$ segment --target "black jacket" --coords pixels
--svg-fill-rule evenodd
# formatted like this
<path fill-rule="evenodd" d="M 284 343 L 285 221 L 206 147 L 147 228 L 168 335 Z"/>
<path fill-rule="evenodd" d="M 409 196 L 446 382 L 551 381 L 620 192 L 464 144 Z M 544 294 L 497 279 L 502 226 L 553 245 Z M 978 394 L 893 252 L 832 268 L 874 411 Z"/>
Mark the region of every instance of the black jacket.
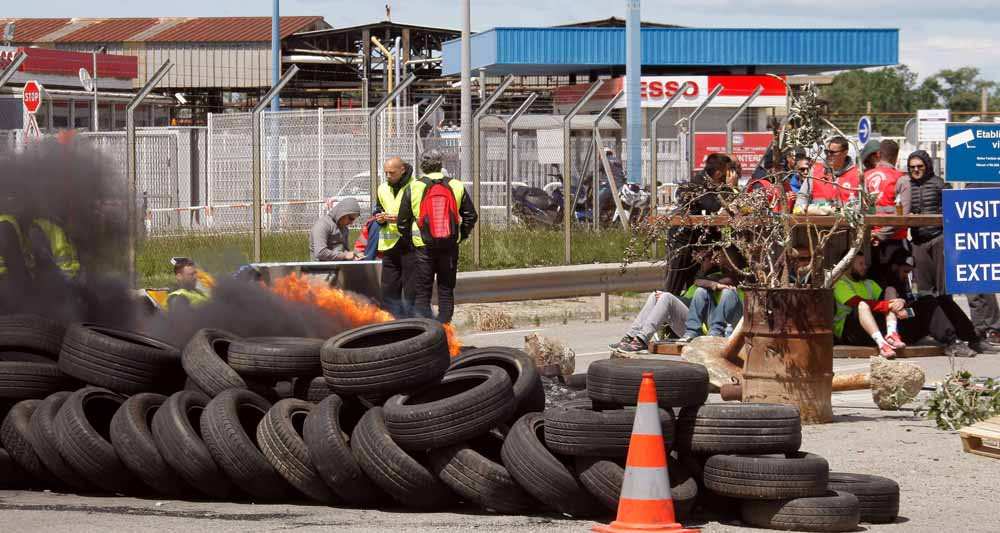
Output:
<path fill-rule="evenodd" d="M 950 184 L 946 184 L 942 178 L 934 173 L 933 162 L 925 150 L 919 150 L 911 153 L 907 160 L 917 157 L 922 160 L 926 168 L 925 174 L 919 181 L 910 177 L 911 185 L 911 213 L 916 214 L 942 214 L 942 189 L 951 188 Z M 935 238 L 943 233 L 943 228 L 939 226 L 932 226 L 928 227 L 918 227 L 912 228 L 912 239 L 915 244 L 923 244 Z"/>
<path fill-rule="evenodd" d="M 400 209 L 398 216 L 397 223 L 401 237 L 409 242 L 412 242 L 412 226 L 416 219 L 417 214 L 413 213 L 411 195 L 412 187 L 407 187 L 404 192 Z M 462 200 L 458 208 L 461 220 L 460 233 L 460 242 L 466 240 L 469 236 L 478 220 L 478 216 L 470 193 L 467 189 L 462 196 Z M 414 178 L 411 182 L 419 178 Z"/>

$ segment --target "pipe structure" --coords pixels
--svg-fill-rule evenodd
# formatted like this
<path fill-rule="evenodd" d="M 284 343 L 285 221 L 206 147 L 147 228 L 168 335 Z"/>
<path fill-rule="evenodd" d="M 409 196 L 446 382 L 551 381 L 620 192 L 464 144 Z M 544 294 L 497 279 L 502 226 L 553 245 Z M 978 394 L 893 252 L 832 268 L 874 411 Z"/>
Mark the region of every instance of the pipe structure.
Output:
<path fill-rule="evenodd" d="M 469 176 L 473 170 L 472 152 L 473 136 L 472 113 L 471 63 L 471 0 L 461 0 L 462 25 L 461 34 L 461 98 L 460 102 L 461 114 L 461 176 Z"/>
<path fill-rule="evenodd" d="M 271 31 L 272 80 L 272 87 L 277 86 L 279 82 L 281 74 L 281 48 L 280 25 L 280 0 L 273 0 L 273 6 Z M 280 99 L 276 97 L 271 104 L 271 111 L 276 112 L 280 110 Z"/>
<path fill-rule="evenodd" d="M 483 117 L 515 80 L 513 75 L 507 75 L 491 96 L 484 101 L 473 117 L 473 200 L 477 214 L 481 211 L 481 153 L 480 122 Z M 472 239 L 473 243 L 473 258 L 475 266 L 479 267 L 481 256 L 481 224 L 476 224 L 473 229 Z"/>
<path fill-rule="evenodd" d="M 508 226 L 511 224 L 512 212 L 512 190 L 513 174 L 515 169 L 513 157 L 513 123 L 528 111 L 528 110 L 538 97 L 538 93 L 532 92 L 515 112 L 505 120 L 506 174 L 506 222 Z"/>
<path fill-rule="evenodd" d="M 401 69 L 402 67 L 401 62 L 402 58 L 401 37 L 396 37 L 395 41 L 394 72 L 394 79 L 401 80 Z M 401 96 L 397 95 L 395 101 L 395 105 L 398 109 L 401 105 Z"/>
<path fill-rule="evenodd" d="M 683 97 L 685 93 L 692 84 L 690 81 L 685 81 L 660 109 L 655 112 L 650 122 L 650 139 L 651 143 L 650 150 L 650 162 L 651 192 L 650 207 L 651 215 L 657 215 L 658 199 L 658 157 L 659 153 L 658 146 L 658 125 L 660 121 L 673 106 Z M 653 254 L 656 255 L 656 249 L 657 245 L 654 240 L 653 247 Z"/>
<path fill-rule="evenodd" d="M 629 183 L 641 183 L 642 179 L 641 172 L 641 147 L 643 136 L 641 97 L 641 67 L 642 61 L 641 54 L 642 50 L 641 29 L 641 0 L 626 0 L 626 78 L 627 110 L 628 166 L 627 179 Z"/>
<path fill-rule="evenodd" d="M 595 118 L 592 132 L 594 144 L 595 162 L 599 160 L 608 176 L 610 186 L 616 207 L 616 211 L 621 220 L 624 229 L 628 231 L 628 223 L 625 219 L 624 212 L 616 182 L 607 159 L 603 152 L 603 141 L 600 131 L 600 122 L 606 118 L 624 95 L 624 91 L 619 91 L 606 105 Z M 599 172 L 595 172 L 593 176 L 593 214 L 594 228 L 598 230 L 599 224 Z"/>
<path fill-rule="evenodd" d="M 442 106 L 445 100 L 445 95 L 440 95 L 428 105 L 423 114 L 420 115 L 415 125 L 414 142 L 414 169 L 415 175 L 419 174 L 419 165 L 421 152 L 423 147 L 420 138 L 422 128 Z"/>
<path fill-rule="evenodd" d="M 396 86 L 392 93 L 388 94 L 374 107 L 370 109 L 368 117 L 369 146 L 370 166 L 370 206 L 374 206 L 376 202 L 376 198 L 378 183 L 378 160 L 379 156 L 376 127 L 375 129 L 376 117 L 384 111 L 390 104 L 396 96 L 412 84 L 416 79 L 415 75 L 411 74 L 397 86 Z"/>
<path fill-rule="evenodd" d="M 137 286 L 136 267 L 137 227 L 138 219 L 137 215 L 138 187 L 137 160 L 137 143 L 135 119 L 135 111 L 142 102 L 171 69 L 175 64 L 168 58 L 149 79 L 139 92 L 130 100 L 126 107 L 126 156 L 127 178 L 127 201 L 126 205 L 128 226 L 127 259 L 127 271 L 129 282 L 132 287 Z"/>
<path fill-rule="evenodd" d="M 371 41 L 382 53 L 385 56 L 386 60 L 384 72 L 387 84 L 387 94 L 394 94 L 394 69 L 393 65 L 395 56 L 392 52 L 385 48 L 383 44 L 375 36 L 371 36 Z"/>
<path fill-rule="evenodd" d="M 292 65 L 276 83 L 271 87 L 254 108 L 252 112 L 252 189 L 253 193 L 252 204 L 253 236 L 252 258 L 254 262 L 261 262 L 262 244 L 262 140 L 261 120 L 264 110 L 277 99 L 279 93 L 300 70 L 296 65 Z"/>
<path fill-rule="evenodd" d="M 572 170 L 571 150 L 572 120 L 600 89 L 605 83 L 603 79 L 599 79 L 590 86 L 586 92 L 562 119 L 563 135 L 563 195 L 564 203 L 563 207 L 564 241 L 564 261 L 567 265 L 571 263 L 571 225 L 573 217 Z"/>
<path fill-rule="evenodd" d="M 746 110 L 757 97 L 763 92 L 763 85 L 757 85 L 753 92 L 748 97 L 733 113 L 726 123 L 726 153 L 732 156 L 733 150 L 733 131 L 735 122 Z"/>
<path fill-rule="evenodd" d="M 718 84 L 712 90 L 705 100 L 687 117 L 688 135 L 687 143 L 689 168 L 688 169 L 688 181 L 692 178 L 695 167 L 695 139 L 697 131 L 696 123 L 699 116 L 706 110 L 709 105 L 724 88 L 722 84 Z"/>

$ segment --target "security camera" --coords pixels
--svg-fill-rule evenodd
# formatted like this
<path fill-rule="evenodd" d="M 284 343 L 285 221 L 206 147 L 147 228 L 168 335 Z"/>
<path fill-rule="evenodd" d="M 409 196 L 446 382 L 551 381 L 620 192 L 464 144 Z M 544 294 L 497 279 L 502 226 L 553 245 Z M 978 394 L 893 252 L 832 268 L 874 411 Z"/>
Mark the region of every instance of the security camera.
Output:
<path fill-rule="evenodd" d="M 175 99 L 182 105 L 186 105 L 188 102 L 186 98 L 183 93 L 178 92 L 174 94 Z"/>

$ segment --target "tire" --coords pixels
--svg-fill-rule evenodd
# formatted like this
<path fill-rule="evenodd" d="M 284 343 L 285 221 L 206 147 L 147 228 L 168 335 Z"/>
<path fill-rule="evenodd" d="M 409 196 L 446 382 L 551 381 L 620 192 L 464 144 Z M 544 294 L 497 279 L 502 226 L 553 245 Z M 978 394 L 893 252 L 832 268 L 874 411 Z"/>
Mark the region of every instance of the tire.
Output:
<path fill-rule="evenodd" d="M 58 438 L 56 433 L 55 424 L 56 415 L 72 392 L 64 391 L 51 394 L 39 404 L 31 416 L 29 431 L 29 438 L 33 448 L 39 459 L 49 472 L 64 485 L 78 492 L 90 492 L 95 489 L 89 481 L 66 462 L 56 446 Z"/>
<path fill-rule="evenodd" d="M 195 334 L 184 348 L 181 358 L 182 366 L 189 380 L 203 392 L 212 397 L 228 389 L 233 388 L 245 389 L 248 385 L 241 376 L 228 365 L 229 350 L 232 343 L 239 338 L 235 335 L 222 330 L 208 329 L 202 329 Z M 193 390 L 186 385 L 184 389 Z"/>
<path fill-rule="evenodd" d="M 143 335 L 86 324 L 75 324 L 67 330 L 59 360 L 59 368 L 65 373 L 86 383 L 129 395 L 144 392 L 172 392 L 180 389 L 184 377 L 179 350 L 170 345 Z"/>
<path fill-rule="evenodd" d="M 0 362 L 22 362 L 46 364 L 52 365 L 56 363 L 56 358 L 22 350 L 15 350 L 13 351 L 0 351 Z"/>
<path fill-rule="evenodd" d="M 56 360 L 59 356 L 66 328 L 57 322 L 40 316 L 24 314 L 13 314 L 9 315 L 0 315 L 0 351 L 21 351 L 46 356 L 52 361 Z"/>
<path fill-rule="evenodd" d="M 0 489 L 20 489 L 29 485 L 32 481 L 27 473 L 14 461 L 9 453 L 4 449 L 0 448 Z"/>
<path fill-rule="evenodd" d="M 537 413 L 529 413 L 515 423 L 505 438 L 501 453 L 503 464 L 521 487 L 552 510 L 576 517 L 592 516 L 600 512 L 600 505 L 581 484 L 571 469 L 559 458 L 551 453 L 544 445 L 544 417 Z"/>
<path fill-rule="evenodd" d="M 205 393 L 191 391 L 181 391 L 172 395 L 162 404 L 153 417 L 152 430 L 154 441 L 165 462 L 189 485 L 205 496 L 220 500 L 229 498 L 234 492 L 235 487 L 214 460 L 201 435 L 201 416 L 211 400 Z"/>
<path fill-rule="evenodd" d="M 352 435 L 351 450 L 363 470 L 372 481 L 401 504 L 416 509 L 428 510 L 445 508 L 454 503 L 455 498 L 446 486 L 426 467 L 393 442 L 389 435 L 383 419 L 383 409 L 379 407 L 367 411 L 356 426 Z"/>
<path fill-rule="evenodd" d="M 638 394 L 643 372 L 652 372 L 656 383 L 658 405 L 663 408 L 684 407 L 704 404 L 708 396 L 709 386 L 708 372 L 704 366 L 687 362 L 632 359 L 610 359 L 593 362 L 588 369 L 587 380 L 588 395 L 592 400 L 606 404 L 624 406 L 636 405 Z"/>
<path fill-rule="evenodd" d="M 287 337 L 268 337 L 261 338 L 234 340 L 229 347 L 229 365 L 238 373 L 242 375 L 269 378 L 311 377 L 321 375 L 320 350 L 325 341 L 318 339 Z"/>
<path fill-rule="evenodd" d="M 125 401 L 124 397 L 111 391 L 95 387 L 86 387 L 71 394 L 65 401 L 55 418 L 56 447 L 67 463 L 93 485 L 111 493 L 132 494 L 143 492 L 143 488 L 118 456 L 110 439 L 110 426 L 112 418 Z"/>
<path fill-rule="evenodd" d="M 799 452 L 782 456 L 752 456 L 716 455 L 709 458 L 704 467 L 704 485 L 709 489 L 724 496 L 745 499 L 765 499 L 769 500 L 823 496 L 826 492 L 829 470 L 827 460 L 813 454 Z"/>
<path fill-rule="evenodd" d="M 51 487 L 59 484 L 58 480 L 43 464 L 35 451 L 30 438 L 30 419 L 42 401 L 35 399 L 22 401 L 14 405 L 5 418 L 0 429 L 0 441 L 2 441 L 2 448 L 6 450 L 14 462 L 34 481 L 33 485 L 43 487 Z"/>
<path fill-rule="evenodd" d="M 499 432 L 491 432 L 468 443 L 431 451 L 429 457 L 432 470 L 442 482 L 463 499 L 484 509 L 505 514 L 527 514 L 538 509 L 541 505 L 537 501 L 521 488 L 503 465 L 500 457 L 503 439 Z"/>
<path fill-rule="evenodd" d="M 329 388 L 325 378 L 321 376 L 310 379 L 300 378 L 295 380 L 293 388 L 293 397 L 316 403 L 321 402 L 333 393 Z"/>
<path fill-rule="evenodd" d="M 111 421 L 110 428 L 111 441 L 122 463 L 141 481 L 159 495 L 178 499 L 190 494 L 191 489 L 175 471 L 165 461 L 158 449 L 151 429 L 152 421 L 156 413 L 166 400 L 166 396 L 153 393 L 142 393 L 128 398 L 115 414 Z"/>
<path fill-rule="evenodd" d="M 294 487 L 307 496 L 321 503 L 333 503 L 337 499 L 324 482 L 312 462 L 302 437 L 303 426 L 314 405 L 303 400 L 293 399 L 284 399 L 274 404 L 257 427 L 257 440 L 264 455 L 278 473 Z"/>
<path fill-rule="evenodd" d="M 365 395 L 371 398 L 386 398 L 394 394 L 415 389 L 440 379 L 448 368 L 451 360 L 444 330 L 440 322 L 424 319 L 405 319 L 359 327 L 340 334 L 326 341 L 321 350 L 323 374 L 333 392 L 350 395 Z"/>
<path fill-rule="evenodd" d="M 545 408 L 545 395 L 543 386 L 534 361 L 530 356 L 521 350 L 503 347 L 488 347 L 470 350 L 463 352 L 452 361 L 449 371 L 480 365 L 488 365 L 497 366 L 506 371 L 513 385 L 513 392 L 515 400 L 515 409 L 510 421 L 515 421 L 528 412 L 542 412 Z"/>
<path fill-rule="evenodd" d="M 625 461 L 621 459 L 614 459 L 591 457 L 577 457 L 575 465 L 581 482 L 586 488 L 607 510 L 617 511 L 625 473 Z M 685 467 L 671 457 L 668 461 L 671 496 L 678 521 L 687 518 L 693 509 L 698 495 L 698 482 Z"/>
<path fill-rule="evenodd" d="M 859 502 L 860 516 L 860 521 L 873 524 L 890 523 L 894 522 L 898 516 L 899 508 L 899 485 L 894 481 L 884 477 L 862 474 L 840 473 L 830 472 L 828 485 L 830 490 L 850 493 L 856 496 Z"/>
<path fill-rule="evenodd" d="M 799 410 L 792 405 L 723 403 L 684 408 L 680 411 L 677 421 L 677 439 L 676 447 L 679 451 L 702 455 L 729 454 L 774 454 L 793 453 L 798 451 L 802 440 Z"/>
<path fill-rule="evenodd" d="M 599 411 L 589 408 L 588 402 L 572 402 L 559 407 L 547 409 L 544 413 L 546 446 L 555 453 L 566 455 L 617 458 L 626 458 L 635 419 L 635 408 L 628 408 Z M 672 410 L 660 408 L 659 413 L 660 424 L 666 449 L 671 449 L 674 438 L 674 416 Z"/>
<path fill-rule="evenodd" d="M 28 399 L 42 399 L 53 393 L 65 390 L 74 390 L 79 387 L 77 382 L 60 371 L 59 367 L 51 361 L 47 363 L 25 362 L 0 362 L 0 401 L 5 400 L 18 401 Z"/>
<path fill-rule="evenodd" d="M 386 402 L 383 409 L 385 424 L 394 442 L 405 450 L 426 450 L 454 445 L 487 433 L 492 428 L 508 419 L 514 408 L 514 399 L 510 379 L 502 368 L 491 366 L 477 366 L 447 373 L 439 384 L 430 385 L 411 394 L 395 395 Z"/>
<path fill-rule="evenodd" d="M 347 404 L 339 395 L 333 394 L 324 399 L 312 409 L 305 421 L 303 436 L 310 458 L 326 485 L 345 501 L 359 507 L 374 506 L 383 501 L 386 496 L 366 475 L 351 450 L 350 437 L 364 411 L 360 404 L 353 403 Z"/>
<path fill-rule="evenodd" d="M 259 444 L 255 440 L 257 427 L 271 407 L 271 403 L 259 395 L 248 390 L 230 389 L 213 398 L 205 408 L 200 421 L 203 439 L 216 463 L 234 482 L 236 486 L 256 500 L 279 500 L 290 496 L 290 488 L 259 449 Z"/>
<path fill-rule="evenodd" d="M 744 501 L 741 506 L 742 522 L 758 527 L 781 530 L 825 532 L 849 532 L 857 529 L 860 515 L 858 498 L 849 493 L 832 491 L 818 497 L 809 497 L 772 501 Z"/>

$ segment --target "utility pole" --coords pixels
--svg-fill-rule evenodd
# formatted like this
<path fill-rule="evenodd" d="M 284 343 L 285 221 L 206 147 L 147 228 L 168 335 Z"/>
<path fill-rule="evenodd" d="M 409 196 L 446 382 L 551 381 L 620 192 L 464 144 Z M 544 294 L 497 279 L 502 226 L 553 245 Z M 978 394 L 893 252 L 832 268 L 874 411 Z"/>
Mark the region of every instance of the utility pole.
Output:
<path fill-rule="evenodd" d="M 272 28 L 272 87 L 277 86 L 281 76 L 281 52 L 280 29 L 280 0 L 273 0 Z M 271 111 L 276 112 L 280 110 L 280 97 L 276 96 L 271 103 Z"/>
<path fill-rule="evenodd" d="M 987 87 L 981 87 L 981 120 L 985 123 L 988 119 L 987 117 L 989 105 L 989 95 Z"/>
<path fill-rule="evenodd" d="M 460 179 L 467 179 L 472 176 L 472 153 L 473 141 L 471 78 L 471 45 L 470 41 L 471 29 L 471 0 L 462 0 L 461 64 L 461 174 Z"/>
<path fill-rule="evenodd" d="M 642 184 L 642 147 L 643 127 L 641 99 L 641 0 L 626 0 L 626 77 L 628 157 L 627 162 L 628 169 L 627 176 L 628 183 Z"/>

